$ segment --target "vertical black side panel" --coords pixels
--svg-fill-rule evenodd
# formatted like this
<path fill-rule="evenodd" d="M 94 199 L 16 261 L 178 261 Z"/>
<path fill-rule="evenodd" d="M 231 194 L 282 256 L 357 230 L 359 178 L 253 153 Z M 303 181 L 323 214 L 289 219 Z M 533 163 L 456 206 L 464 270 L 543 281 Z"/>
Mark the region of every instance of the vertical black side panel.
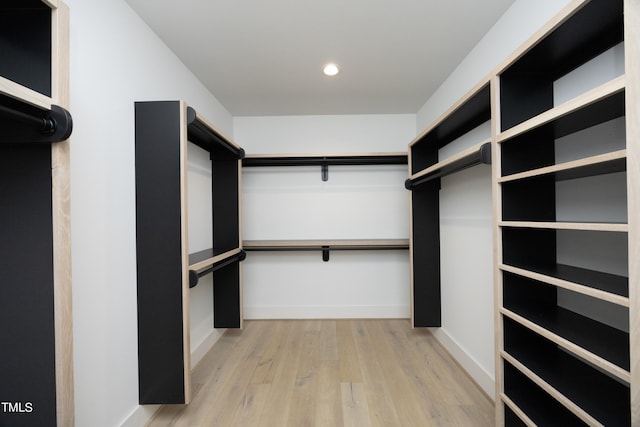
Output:
<path fill-rule="evenodd" d="M 55 341 L 54 320 L 52 210 L 51 185 L 51 145 L 8 145 L 0 145 L 0 393 L 0 426 L 36 425 L 41 426 L 54 426 L 56 422 Z"/>
<path fill-rule="evenodd" d="M 216 250 L 230 250 L 239 247 L 239 235 L 238 231 L 239 227 L 238 172 L 238 159 L 230 156 L 220 150 L 211 153 L 212 159 L 212 195 L 213 204 L 212 208 L 213 214 L 213 245 Z"/>
<path fill-rule="evenodd" d="M 240 262 L 235 262 L 218 270 L 213 273 L 213 289 L 214 311 L 214 328 L 240 328 L 241 315 L 240 310 Z"/>
<path fill-rule="evenodd" d="M 184 403 L 184 370 L 181 243 L 180 153 L 180 102 L 149 102 L 135 104 L 136 171 L 137 280 L 138 322 L 139 403 L 143 404 L 174 403 Z"/>
<path fill-rule="evenodd" d="M 439 218 L 439 198 L 440 180 L 438 179 L 421 185 L 412 191 L 413 251 L 413 268 L 414 280 L 413 284 L 414 298 L 414 327 L 432 327 L 441 326 L 440 251 Z"/>

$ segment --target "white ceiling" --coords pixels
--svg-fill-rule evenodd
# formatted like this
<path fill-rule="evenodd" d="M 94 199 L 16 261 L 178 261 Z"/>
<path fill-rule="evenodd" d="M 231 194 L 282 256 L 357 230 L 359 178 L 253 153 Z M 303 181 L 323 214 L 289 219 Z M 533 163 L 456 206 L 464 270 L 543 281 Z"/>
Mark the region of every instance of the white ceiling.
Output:
<path fill-rule="evenodd" d="M 317 114 L 351 114 L 416 113 L 429 97 L 515 0 L 191 0 L 126 0 L 130 5 L 208 88 L 233 116 Z M 329 78 L 322 74 L 322 66 L 331 60 L 342 68 L 337 77 Z"/>

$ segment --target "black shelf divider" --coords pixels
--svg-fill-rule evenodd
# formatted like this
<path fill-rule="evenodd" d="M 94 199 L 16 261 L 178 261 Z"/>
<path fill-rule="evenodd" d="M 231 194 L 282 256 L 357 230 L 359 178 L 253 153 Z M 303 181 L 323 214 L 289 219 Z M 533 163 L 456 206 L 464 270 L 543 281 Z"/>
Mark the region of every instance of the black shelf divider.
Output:
<path fill-rule="evenodd" d="M 405 182 L 405 188 L 411 190 L 420 185 L 427 182 L 452 174 L 480 164 L 491 165 L 491 143 L 483 143 L 478 150 L 452 162 L 445 165 L 440 168 L 436 168 L 431 172 L 417 178 L 411 179 L 407 179 Z"/>

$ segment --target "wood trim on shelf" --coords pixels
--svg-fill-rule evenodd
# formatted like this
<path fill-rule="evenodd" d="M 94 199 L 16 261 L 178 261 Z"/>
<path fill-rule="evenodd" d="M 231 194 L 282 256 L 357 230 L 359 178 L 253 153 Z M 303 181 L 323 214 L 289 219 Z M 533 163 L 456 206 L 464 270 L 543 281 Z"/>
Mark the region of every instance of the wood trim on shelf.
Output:
<path fill-rule="evenodd" d="M 180 127 L 179 136 L 180 176 L 180 209 L 182 213 L 180 220 L 181 266 L 187 266 L 189 262 L 188 243 L 188 206 L 188 181 L 187 177 L 188 163 L 188 134 L 187 130 L 188 110 L 188 105 L 183 101 L 179 101 L 179 116 Z M 187 405 L 191 400 L 191 355 L 190 332 L 190 309 L 189 274 L 188 269 L 183 267 L 181 273 L 182 310 L 183 350 L 184 370 L 183 368 L 184 402 Z"/>
<path fill-rule="evenodd" d="M 501 227 L 524 228 L 549 229 L 562 230 L 593 231 L 628 232 L 629 228 L 628 224 L 606 223 L 586 223 L 574 222 L 552 222 L 518 221 L 499 221 L 498 224 Z"/>
<path fill-rule="evenodd" d="M 225 142 L 236 149 L 236 150 L 241 151 L 242 149 L 239 145 L 235 143 L 232 139 L 226 136 L 223 132 L 204 117 L 196 111 L 194 109 L 196 119 L 203 124 L 213 133 L 217 135 L 221 138 L 225 140 Z"/>
<path fill-rule="evenodd" d="M 639 110 L 640 102 L 640 3 L 636 0 L 624 0 L 624 9 L 625 29 L 624 38 L 627 45 L 625 49 L 625 67 L 627 78 L 627 86 L 625 94 L 626 109 L 629 113 L 626 118 L 627 164 L 627 206 L 629 218 L 635 218 L 629 223 L 628 248 L 629 274 L 630 320 L 631 382 L 631 421 L 633 425 L 640 424 L 640 278 L 640 222 L 638 218 L 640 214 L 640 114 Z"/>
<path fill-rule="evenodd" d="M 505 404 L 524 422 L 527 427 L 538 427 L 525 413 L 525 412 L 520 409 L 517 404 L 510 399 L 505 393 L 500 393 L 499 396 L 501 401 Z M 497 403 L 496 407 L 502 406 Z M 498 425 L 505 424 L 503 423 Z"/>
<path fill-rule="evenodd" d="M 24 86 L 0 76 L 0 94 L 22 101 L 28 104 L 44 110 L 51 110 L 52 102 L 51 98 Z"/>
<path fill-rule="evenodd" d="M 561 288 L 603 300 L 618 305 L 625 307 L 629 307 L 629 298 L 612 293 L 593 288 L 582 284 L 572 282 L 555 277 L 516 267 L 504 264 L 500 264 L 498 268 L 502 271 L 505 271 L 525 277 L 542 282 Z"/>
<path fill-rule="evenodd" d="M 357 239 L 353 240 L 245 240 L 243 243 L 243 249 L 249 251 L 294 250 L 321 250 L 324 248 L 328 248 L 332 250 L 344 250 L 407 249 L 409 248 L 409 239 Z"/>
<path fill-rule="evenodd" d="M 189 270 L 200 270 L 205 269 L 213 265 L 223 261 L 236 255 L 240 253 L 242 249 L 240 248 L 234 248 L 236 249 L 229 250 L 208 258 L 201 261 L 195 262 L 193 264 L 189 264 Z M 207 250 L 201 252 L 210 251 L 209 250 Z M 192 257 L 195 254 L 191 254 Z"/>
<path fill-rule="evenodd" d="M 52 198 L 54 281 L 54 301 L 56 388 L 56 420 L 58 426 L 73 426 L 75 421 L 73 365 L 73 331 L 72 286 L 70 198 L 70 142 L 66 140 L 51 145 L 52 155 Z M 65 4 L 56 0 L 56 4 L 48 3 L 52 10 L 52 95 L 56 103 L 65 109 L 69 109 L 69 7 Z"/>
<path fill-rule="evenodd" d="M 626 170 L 626 159 L 627 149 L 616 151 L 594 156 L 546 167 L 513 174 L 498 178 L 498 183 L 504 183 L 529 178 L 552 174 L 558 175 L 560 179 L 572 179 L 594 175 L 591 173 L 581 174 L 580 170 L 600 167 L 604 173 L 611 173 Z M 615 164 L 619 166 L 609 168 L 611 170 L 605 170 L 607 164 L 611 165 Z M 624 164 L 624 168 L 618 167 Z M 566 174 L 567 178 L 563 178 Z"/>
<path fill-rule="evenodd" d="M 490 73 L 473 87 L 448 109 L 419 134 L 409 143 L 409 150 L 410 152 L 412 147 L 450 117 L 471 99 L 487 87 L 490 83 L 492 73 Z"/>
<path fill-rule="evenodd" d="M 326 165 L 369 165 L 392 164 L 407 164 L 407 152 L 365 152 L 363 153 L 321 153 L 299 154 L 258 154 L 246 155 L 243 161 L 243 167 L 282 166 Z"/>

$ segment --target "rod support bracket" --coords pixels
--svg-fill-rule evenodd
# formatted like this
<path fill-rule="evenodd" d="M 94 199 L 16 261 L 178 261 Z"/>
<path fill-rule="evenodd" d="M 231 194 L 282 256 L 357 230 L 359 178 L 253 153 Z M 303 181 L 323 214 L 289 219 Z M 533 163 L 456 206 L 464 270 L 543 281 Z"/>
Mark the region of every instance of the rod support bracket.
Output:
<path fill-rule="evenodd" d="M 328 262 L 330 258 L 330 250 L 329 246 L 322 246 L 322 258 L 324 262 Z"/>

